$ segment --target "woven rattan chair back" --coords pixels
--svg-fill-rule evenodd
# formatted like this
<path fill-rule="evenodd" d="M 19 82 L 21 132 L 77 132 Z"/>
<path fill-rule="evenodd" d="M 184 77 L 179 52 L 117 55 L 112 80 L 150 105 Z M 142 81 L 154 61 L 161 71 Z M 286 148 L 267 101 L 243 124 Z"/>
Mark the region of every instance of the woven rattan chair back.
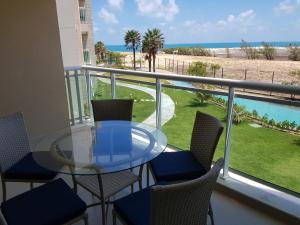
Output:
<path fill-rule="evenodd" d="M 26 154 L 30 152 L 30 146 L 28 137 L 23 117 L 22 112 L 18 112 L 12 115 L 0 118 L 0 172 L 2 173 L 4 172 L 17 162 L 23 158 Z"/>
<path fill-rule="evenodd" d="M 133 104 L 133 100 L 118 99 L 114 99 L 112 100 L 93 100 L 91 101 L 92 103 L 94 118 L 95 121 L 116 120 L 120 120 L 131 121 L 132 119 Z"/>
<path fill-rule="evenodd" d="M 215 185 L 219 173 L 223 165 L 223 159 L 219 159 L 215 164 L 211 170 L 210 170 L 203 176 L 194 180 L 189 181 L 176 184 L 153 186 L 151 192 L 151 201 L 150 205 L 151 209 L 150 222 L 151 225 L 164 225 L 168 224 L 177 225 L 203 225 L 207 224 L 207 216 L 211 195 Z"/>
<path fill-rule="evenodd" d="M 221 135 L 223 131 L 223 126 L 221 122 L 216 118 L 212 116 L 198 111 L 196 114 L 192 135 L 190 149 L 195 158 L 196 158 L 207 171 L 211 168 L 211 165 L 215 150 Z"/>

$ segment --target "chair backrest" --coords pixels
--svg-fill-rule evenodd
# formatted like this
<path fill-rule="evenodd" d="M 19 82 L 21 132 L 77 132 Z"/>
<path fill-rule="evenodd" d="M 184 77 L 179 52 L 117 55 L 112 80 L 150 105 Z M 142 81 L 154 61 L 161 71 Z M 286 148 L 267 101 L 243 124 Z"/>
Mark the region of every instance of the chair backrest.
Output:
<path fill-rule="evenodd" d="M 0 118 L 0 173 L 4 172 L 21 159 L 28 153 L 30 152 L 30 145 L 25 125 L 22 113 L 18 112 L 12 115 Z"/>
<path fill-rule="evenodd" d="M 193 180 L 175 184 L 153 186 L 151 190 L 150 215 L 150 225 L 164 225 L 168 224 L 177 225 L 205 225 L 207 221 L 207 216 L 211 195 L 215 185 L 219 173 L 223 165 L 223 159 L 219 159 L 215 164 L 212 169 L 208 171 L 205 175 Z"/>
<path fill-rule="evenodd" d="M 190 149 L 195 158 L 196 158 L 207 171 L 211 168 L 211 165 L 215 150 L 221 135 L 223 131 L 223 126 L 221 122 L 216 118 L 212 116 L 198 111 L 196 114 L 192 135 Z"/>
<path fill-rule="evenodd" d="M 133 100 L 118 99 L 114 99 L 112 100 L 91 100 L 92 104 L 94 117 L 94 121 L 117 120 L 122 120 L 131 121 L 132 119 L 133 104 Z"/>

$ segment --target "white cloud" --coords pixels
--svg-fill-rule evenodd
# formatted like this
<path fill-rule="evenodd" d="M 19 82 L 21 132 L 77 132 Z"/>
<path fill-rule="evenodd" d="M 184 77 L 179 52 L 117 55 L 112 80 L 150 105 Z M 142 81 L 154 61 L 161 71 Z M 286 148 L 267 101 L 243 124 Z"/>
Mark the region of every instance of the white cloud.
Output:
<path fill-rule="evenodd" d="M 102 9 L 98 12 L 98 15 L 105 23 L 110 24 L 118 24 L 119 21 L 118 20 L 115 15 L 104 8 L 100 8 Z"/>
<path fill-rule="evenodd" d="M 242 12 L 238 15 L 237 16 L 231 15 L 228 16 L 226 20 L 219 20 L 217 23 L 217 24 L 222 26 L 233 25 L 243 25 L 243 26 L 247 25 L 253 21 L 256 16 L 255 12 L 252 10 L 248 10 L 243 12 Z"/>
<path fill-rule="evenodd" d="M 172 20 L 177 13 L 179 12 L 179 8 L 175 0 L 151 0 L 153 1 L 145 0 L 136 0 L 136 1 L 138 8 L 139 13 L 144 16 L 156 17 L 157 18 L 162 18 L 168 21 Z"/>
<path fill-rule="evenodd" d="M 184 21 L 183 25 L 186 27 L 191 27 L 197 24 L 197 21 L 195 20 L 188 20 Z"/>
<path fill-rule="evenodd" d="M 279 3 L 279 5 L 274 8 L 275 13 L 278 14 L 289 14 L 294 13 L 296 9 L 300 6 L 300 0 L 294 0 L 296 1 L 292 0 L 293 1 L 289 0 L 283 0 L 283 1 Z"/>
<path fill-rule="evenodd" d="M 254 11 L 252 10 L 248 10 L 243 12 L 242 12 L 239 14 L 235 16 L 236 15 L 230 15 L 224 20 L 219 20 L 216 25 L 219 29 L 228 30 L 232 30 L 236 31 L 240 33 L 247 33 L 248 29 L 254 26 L 256 15 Z"/>
<path fill-rule="evenodd" d="M 107 0 L 107 2 L 110 8 L 112 9 L 121 10 L 123 6 L 124 2 L 124 0 Z"/>
<path fill-rule="evenodd" d="M 253 9 L 252 11 L 251 9 L 236 15 L 229 14 L 226 18 L 213 22 L 214 21 L 204 22 L 193 20 L 186 20 L 183 24 L 184 27 L 189 28 L 188 30 L 191 32 L 197 33 L 202 32 L 226 32 L 224 31 L 239 33 L 243 34 L 248 32 L 250 28 L 251 29 L 258 29 L 258 27 L 262 30 L 262 26 L 256 20 L 256 14 Z"/>

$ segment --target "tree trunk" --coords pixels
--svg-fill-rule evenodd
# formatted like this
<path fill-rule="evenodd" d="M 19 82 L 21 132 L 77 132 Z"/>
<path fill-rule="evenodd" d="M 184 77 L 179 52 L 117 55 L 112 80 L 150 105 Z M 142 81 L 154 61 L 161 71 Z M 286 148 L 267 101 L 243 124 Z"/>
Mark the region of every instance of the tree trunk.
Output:
<path fill-rule="evenodd" d="M 153 53 L 153 72 L 155 72 L 155 61 L 156 57 L 155 53 Z"/>
<path fill-rule="evenodd" d="M 134 70 L 136 70 L 136 59 L 135 46 L 133 46 L 133 58 Z"/>
<path fill-rule="evenodd" d="M 151 72 L 151 63 L 152 65 L 151 58 L 152 58 L 151 54 L 148 54 L 148 58 L 149 68 L 149 72 Z"/>

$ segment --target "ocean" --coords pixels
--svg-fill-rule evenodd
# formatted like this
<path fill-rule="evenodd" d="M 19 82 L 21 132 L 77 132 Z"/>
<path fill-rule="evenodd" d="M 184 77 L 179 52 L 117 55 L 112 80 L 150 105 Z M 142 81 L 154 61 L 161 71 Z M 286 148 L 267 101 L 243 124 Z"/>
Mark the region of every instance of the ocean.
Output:
<path fill-rule="evenodd" d="M 165 44 L 165 48 L 187 47 L 202 47 L 211 49 L 218 48 L 237 48 L 241 47 L 242 43 L 240 42 L 233 42 L 231 43 L 189 43 L 169 44 Z M 106 45 L 106 47 L 109 51 L 120 52 L 131 52 L 131 50 L 129 50 L 123 45 Z M 296 45 L 300 46 L 300 41 L 289 41 L 287 42 L 269 42 L 272 46 L 277 47 L 286 47 L 290 44 Z M 253 47 L 259 47 L 261 46 L 261 42 L 249 42 L 249 44 Z"/>

